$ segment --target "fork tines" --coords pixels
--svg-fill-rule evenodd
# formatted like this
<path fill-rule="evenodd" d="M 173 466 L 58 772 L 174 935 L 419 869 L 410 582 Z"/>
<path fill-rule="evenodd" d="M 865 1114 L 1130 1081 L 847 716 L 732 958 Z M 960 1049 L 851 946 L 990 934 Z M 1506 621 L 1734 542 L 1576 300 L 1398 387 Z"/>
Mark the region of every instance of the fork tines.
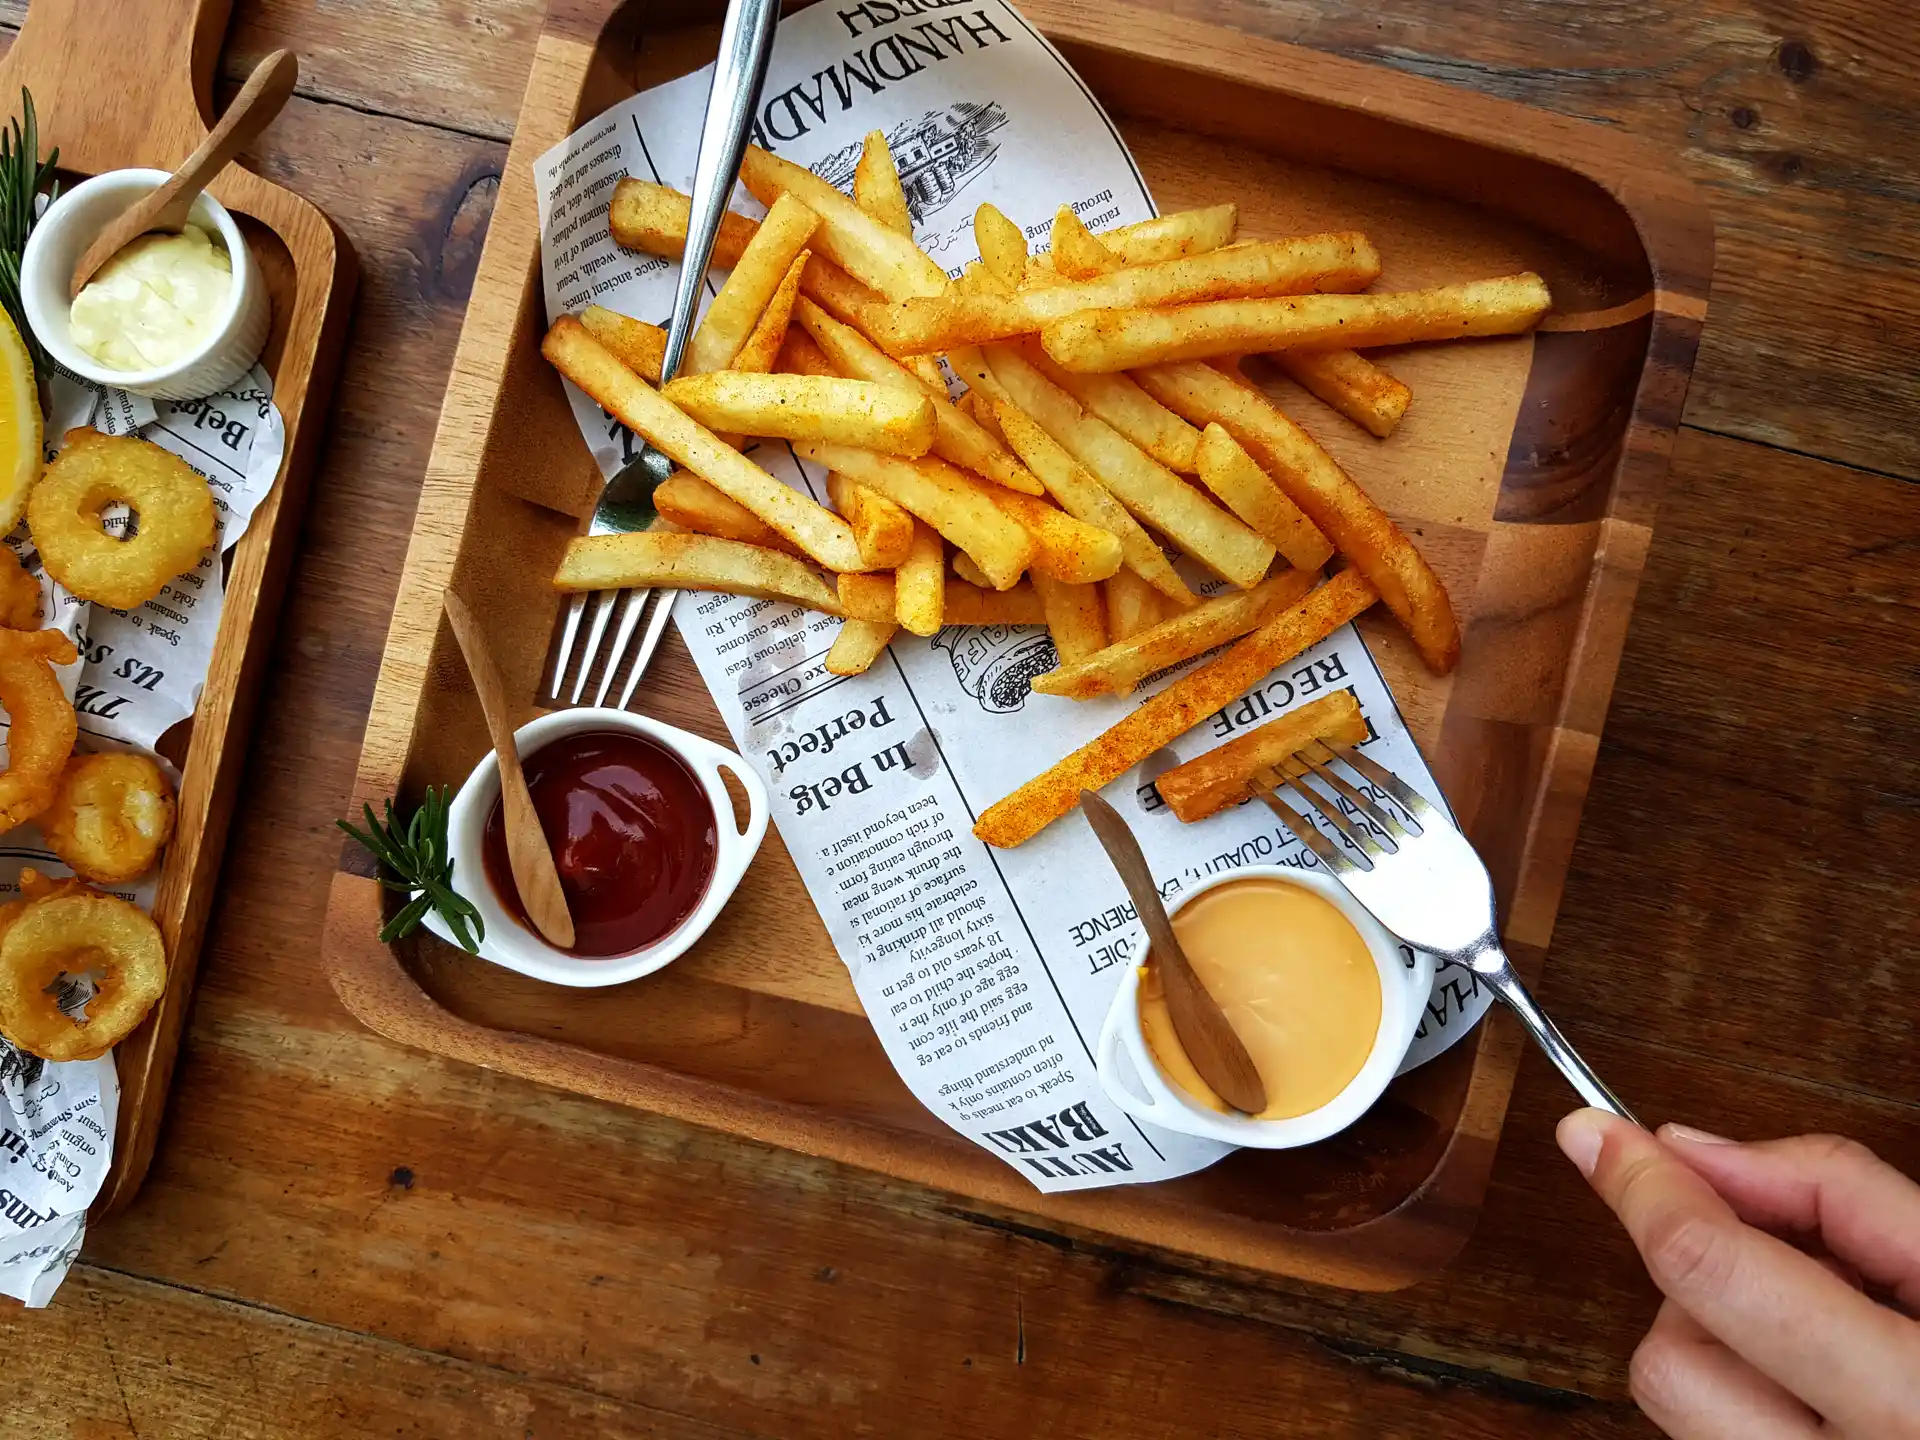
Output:
<path fill-rule="evenodd" d="M 1399 844 L 1422 833 L 1421 821 L 1437 814 L 1420 795 L 1385 768 L 1350 745 L 1314 741 L 1279 765 L 1256 773 L 1252 778 L 1256 792 L 1292 832 L 1336 875 L 1349 870 L 1372 870 L 1375 859 L 1398 852 Z M 1305 816 L 1279 797 L 1279 789 L 1289 786 L 1335 830 L 1348 848 L 1337 847 Z M 1332 768 L 1337 760 L 1398 803 L 1405 815 L 1399 815 Z M 1318 781 L 1332 796 L 1310 782 Z"/>
<path fill-rule="evenodd" d="M 676 592 L 642 589 L 581 594 L 567 608 L 554 646 L 552 667 L 541 688 L 541 697 L 559 708 L 580 706 L 590 685 L 598 683 L 591 705 L 604 706 L 616 680 L 623 680 L 616 708 L 626 709 L 663 636 Z M 601 644 L 617 610 L 618 618 L 610 645 Z M 632 643 L 644 614 L 648 620 L 637 644 Z M 578 644 L 585 620 L 585 644 Z"/>

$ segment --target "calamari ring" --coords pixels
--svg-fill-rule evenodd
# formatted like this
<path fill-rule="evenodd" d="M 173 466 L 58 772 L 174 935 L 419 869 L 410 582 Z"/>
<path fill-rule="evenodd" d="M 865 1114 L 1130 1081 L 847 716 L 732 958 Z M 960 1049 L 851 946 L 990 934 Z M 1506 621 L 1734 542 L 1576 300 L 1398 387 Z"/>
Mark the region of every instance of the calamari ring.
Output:
<path fill-rule="evenodd" d="M 11 548 L 0 545 L 0 628 L 30 630 L 40 628 L 41 586 L 39 580 L 25 569 Z"/>
<path fill-rule="evenodd" d="M 84 427 L 68 432 L 66 447 L 46 469 L 27 501 L 27 523 L 46 570 L 75 596 L 121 610 L 134 608 L 157 597 L 168 581 L 195 568 L 216 537 L 214 504 L 206 480 L 177 456 L 149 442 L 132 437 L 111 437 Z M 104 529 L 103 511 L 111 504 L 124 503 L 136 513 L 136 531 L 124 540 Z"/>
<path fill-rule="evenodd" d="M 0 1033 L 19 1049 L 55 1062 L 97 1058 L 132 1032 L 164 991 L 168 974 L 164 945 L 155 921 L 137 907 L 119 898 L 90 891 L 61 894 L 28 902 L 0 936 Z M 86 977 L 94 991 L 80 1015 L 63 1012 L 59 1002 L 66 983 Z"/>
<path fill-rule="evenodd" d="M 50 804 L 38 817 L 39 827 L 50 848 L 79 876 L 107 885 L 130 880 L 147 872 L 174 831 L 175 805 L 171 787 L 161 767 L 148 755 L 128 752 L 74 755 L 67 761 Z"/>
<path fill-rule="evenodd" d="M 0 704 L 5 710 L 11 727 L 7 737 L 9 764 L 0 777 L 0 831 L 9 830 L 37 816 L 52 801 L 63 769 L 77 736 L 77 714 L 52 668 L 53 664 L 72 664 L 78 657 L 72 641 L 55 630 L 22 631 L 0 629 Z"/>

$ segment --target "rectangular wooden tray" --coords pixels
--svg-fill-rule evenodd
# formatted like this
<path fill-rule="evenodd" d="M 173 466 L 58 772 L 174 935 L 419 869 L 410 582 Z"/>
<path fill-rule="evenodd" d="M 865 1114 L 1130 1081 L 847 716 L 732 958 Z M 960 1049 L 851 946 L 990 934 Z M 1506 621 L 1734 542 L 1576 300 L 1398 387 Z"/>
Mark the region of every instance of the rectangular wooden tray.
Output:
<path fill-rule="evenodd" d="M 1443 681 L 1427 675 L 1391 623 L 1370 617 L 1364 628 L 1414 732 L 1496 880 L 1510 952 L 1536 977 L 1548 943 L 1706 307 L 1712 251 L 1711 219 L 1667 161 L 1619 134 L 1128 4 L 1033 0 L 1025 12 L 1065 53 L 1118 123 L 1163 210 L 1234 198 L 1247 236 L 1363 226 L 1386 256 L 1386 289 L 1538 268 L 1553 286 L 1559 313 L 1538 337 L 1408 352 L 1392 360 L 1417 397 L 1401 433 L 1382 445 L 1293 391 L 1282 400 L 1417 537 L 1453 593 L 1466 633 L 1461 668 Z M 1503 1015 L 1394 1088 L 1352 1131 L 1304 1152 L 1241 1152 L 1200 1175 L 1160 1184 L 1047 1197 L 924 1111 L 890 1068 L 782 846 L 772 836 L 722 921 L 686 959 L 635 986 L 584 994 L 540 985 L 428 940 L 377 944 L 383 897 L 362 854 L 348 845 L 332 889 L 324 956 L 337 991 L 360 1020 L 387 1036 L 482 1065 L 925 1183 L 1074 1229 L 1325 1283 L 1380 1290 L 1409 1284 L 1447 1263 L 1473 1227 L 1522 1043 Z M 547 577 L 578 521 L 527 499 L 590 492 L 595 477 L 556 378 L 536 353 L 544 325 L 531 161 L 608 104 L 712 58 L 718 4 L 647 8 L 639 47 L 605 4 L 557 0 L 548 15 L 453 370 L 369 724 L 354 803 L 460 780 L 487 741 L 438 607 L 442 589 L 455 583 L 483 615 L 514 693 L 532 701 L 557 608 Z M 677 636 L 642 689 L 648 712 L 725 741 L 721 723 Z"/>
<path fill-rule="evenodd" d="M 300 518 L 341 350 L 357 274 L 352 250 L 332 222 L 312 204 L 238 166 L 230 166 L 209 189 L 237 217 L 268 281 L 273 307 L 272 330 L 263 357 L 287 431 L 281 474 L 228 560 L 226 606 L 195 716 L 161 738 L 160 747 L 181 769 L 176 837 L 164 853 L 153 913 L 165 940 L 170 961 L 167 988 L 146 1021 L 114 1050 L 121 1092 L 113 1165 L 92 1210 L 97 1217 L 126 1205 L 140 1185 L 153 1155 L 245 758 L 246 742 L 297 540 Z M 11 114 L 24 84 L 34 96 L 43 146 L 57 148 L 65 182 L 124 167 L 174 168 L 204 139 L 212 114 L 213 75 L 232 0 L 33 0 L 23 27 L 0 65 L 0 113 Z"/>

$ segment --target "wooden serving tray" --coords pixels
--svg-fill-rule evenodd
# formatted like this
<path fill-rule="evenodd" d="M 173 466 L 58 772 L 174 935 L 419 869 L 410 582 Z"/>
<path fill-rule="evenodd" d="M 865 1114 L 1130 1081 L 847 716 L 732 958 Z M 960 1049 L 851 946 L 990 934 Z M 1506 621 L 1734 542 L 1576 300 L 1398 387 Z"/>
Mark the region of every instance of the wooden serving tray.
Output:
<path fill-rule="evenodd" d="M 352 250 L 332 222 L 308 201 L 237 166 L 230 166 L 209 189 L 237 217 L 268 281 L 274 311 L 264 357 L 287 432 L 281 475 L 228 560 L 226 605 L 196 714 L 162 738 L 160 747 L 181 769 L 176 836 L 164 854 L 153 911 L 170 955 L 167 989 L 144 1023 L 114 1050 L 121 1092 L 113 1166 L 92 1210 L 97 1217 L 122 1208 L 139 1188 L 152 1158 L 244 763 L 246 741 L 288 575 L 324 415 L 339 360 L 357 273 Z M 213 78 L 232 0 L 33 0 L 22 29 L 0 64 L 0 116 L 13 114 L 23 85 L 33 93 L 43 147 L 57 147 L 64 183 L 124 167 L 174 168 L 205 138 L 213 113 Z"/>
<path fill-rule="evenodd" d="M 1386 257 L 1385 289 L 1539 269 L 1563 311 L 1538 337 L 1409 351 L 1390 360 L 1417 397 L 1399 435 L 1381 444 L 1276 381 L 1284 402 L 1417 537 L 1452 592 L 1466 632 L 1462 665 L 1450 678 L 1428 676 L 1390 621 L 1373 615 L 1364 627 L 1409 723 L 1496 880 L 1509 951 L 1534 977 L 1544 960 L 1704 315 L 1712 258 L 1711 218 L 1666 160 L 1621 135 L 1377 69 L 1104 0 L 1031 0 L 1025 12 L 1063 50 L 1118 123 L 1163 209 L 1236 199 L 1246 236 L 1363 226 Z M 547 988 L 422 937 L 390 949 L 375 942 L 384 902 L 364 855 L 348 845 L 332 889 L 324 955 L 336 989 L 355 1016 L 385 1035 L 478 1064 L 885 1172 L 1124 1241 L 1341 1286 L 1392 1289 L 1433 1273 L 1459 1249 L 1476 1216 L 1523 1041 L 1502 1015 L 1394 1088 L 1357 1127 L 1308 1151 L 1238 1153 L 1204 1173 L 1172 1182 L 1047 1197 L 922 1109 L 890 1067 L 782 845 L 772 836 L 727 912 L 701 945 L 661 975 L 608 992 Z M 556 378 L 536 353 L 543 326 L 532 160 L 626 94 L 710 60 L 719 4 L 648 8 L 638 50 L 605 1 L 555 0 L 546 22 L 456 358 L 368 727 L 354 803 L 460 780 L 487 742 L 439 609 L 441 590 L 455 583 L 475 606 L 529 712 L 557 607 L 548 576 L 578 521 L 521 497 L 578 493 L 596 479 Z M 677 637 L 642 690 L 648 712 L 725 741 L 722 724 Z"/>

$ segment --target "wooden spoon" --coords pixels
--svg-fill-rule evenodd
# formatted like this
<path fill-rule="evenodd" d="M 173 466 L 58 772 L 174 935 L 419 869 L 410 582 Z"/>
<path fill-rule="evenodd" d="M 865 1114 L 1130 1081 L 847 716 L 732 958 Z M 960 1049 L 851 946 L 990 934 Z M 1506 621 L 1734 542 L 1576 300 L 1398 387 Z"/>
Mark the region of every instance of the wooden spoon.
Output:
<path fill-rule="evenodd" d="M 292 51 L 277 50 L 261 61 L 208 136 L 168 180 L 109 222 L 76 263 L 70 280 L 70 297 L 76 297 L 96 272 L 126 245 L 149 231 L 180 232 L 187 222 L 193 202 L 222 169 L 274 119 L 293 92 L 298 78 L 298 62 Z"/>
<path fill-rule="evenodd" d="M 1150 939 L 1151 953 L 1159 964 L 1164 995 L 1175 1034 L 1200 1077 L 1226 1102 L 1244 1113 L 1257 1115 L 1267 1107 L 1266 1091 L 1253 1060 L 1220 1007 L 1205 988 L 1181 948 L 1138 840 L 1117 811 L 1093 791 L 1082 791 L 1081 806 L 1126 887 Z"/>
<path fill-rule="evenodd" d="M 499 763 L 508 858 L 513 881 L 529 918 L 542 936 L 558 949 L 571 949 L 575 942 L 575 930 L 550 848 L 531 797 L 509 721 L 503 681 L 473 615 L 462 600 L 450 590 L 443 594 L 443 607 L 474 684 Z"/>

